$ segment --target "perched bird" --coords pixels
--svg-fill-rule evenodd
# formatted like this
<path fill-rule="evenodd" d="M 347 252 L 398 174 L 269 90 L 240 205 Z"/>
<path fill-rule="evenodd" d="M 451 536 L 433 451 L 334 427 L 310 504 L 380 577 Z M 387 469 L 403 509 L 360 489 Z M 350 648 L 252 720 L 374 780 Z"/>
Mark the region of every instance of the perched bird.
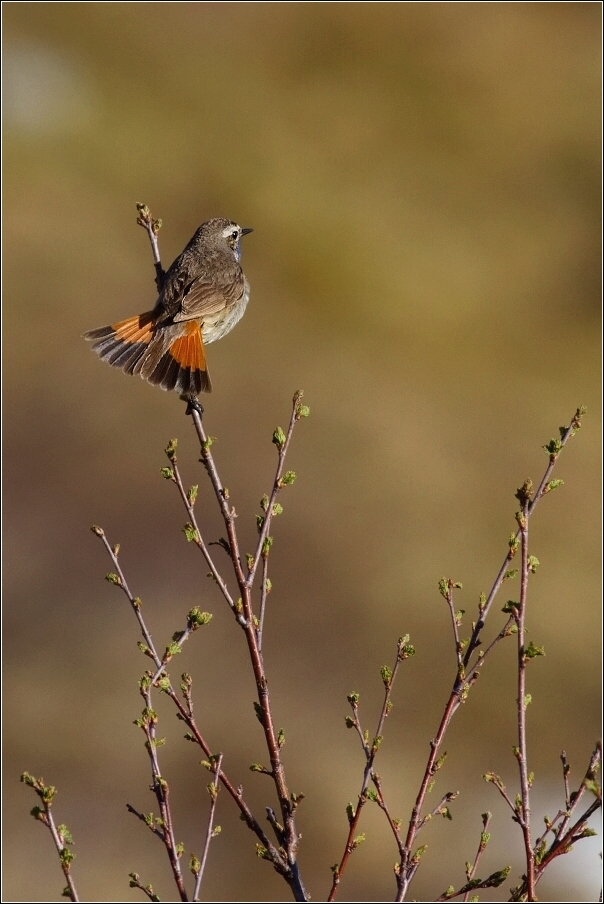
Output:
<path fill-rule="evenodd" d="M 213 218 L 202 224 L 165 274 L 159 296 L 153 310 L 102 328 L 85 332 L 84 338 L 93 343 L 92 348 L 103 360 L 129 374 L 136 374 L 165 390 L 177 390 L 187 400 L 195 399 L 200 392 L 211 392 L 212 386 L 206 363 L 204 346 L 225 336 L 242 317 L 249 299 L 250 288 L 240 264 L 240 239 L 252 231 L 224 218 Z"/>

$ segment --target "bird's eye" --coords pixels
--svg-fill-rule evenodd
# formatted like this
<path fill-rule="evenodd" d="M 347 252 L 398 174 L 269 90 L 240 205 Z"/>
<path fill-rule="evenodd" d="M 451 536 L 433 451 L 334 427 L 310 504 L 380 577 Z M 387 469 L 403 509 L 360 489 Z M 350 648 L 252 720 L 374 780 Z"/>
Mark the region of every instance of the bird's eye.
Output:
<path fill-rule="evenodd" d="M 237 230 L 233 230 L 233 231 L 231 234 L 232 239 L 235 240 L 237 239 L 239 234 Z"/>

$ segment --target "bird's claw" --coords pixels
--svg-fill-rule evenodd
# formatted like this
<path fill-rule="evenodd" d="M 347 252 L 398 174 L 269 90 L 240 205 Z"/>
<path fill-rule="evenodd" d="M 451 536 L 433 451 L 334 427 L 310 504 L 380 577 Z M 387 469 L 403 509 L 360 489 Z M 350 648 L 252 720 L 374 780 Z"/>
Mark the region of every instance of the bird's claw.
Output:
<path fill-rule="evenodd" d="M 204 408 L 196 397 L 185 397 L 185 401 L 187 402 L 186 415 L 192 415 L 193 411 L 195 411 L 199 414 L 200 418 L 202 417 L 204 412 Z"/>

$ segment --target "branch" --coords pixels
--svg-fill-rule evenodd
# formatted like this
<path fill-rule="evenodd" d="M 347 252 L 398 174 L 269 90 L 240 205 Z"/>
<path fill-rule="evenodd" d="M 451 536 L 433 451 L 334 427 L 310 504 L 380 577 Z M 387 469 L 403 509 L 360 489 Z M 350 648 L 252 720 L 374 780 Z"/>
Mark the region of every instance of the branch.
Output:
<path fill-rule="evenodd" d="M 525 850 L 526 870 L 526 895 L 529 902 L 535 901 L 535 865 L 532 847 L 530 816 L 530 787 L 532 780 L 528 773 L 526 729 L 526 710 L 530 700 L 526 694 L 526 669 L 528 661 L 533 655 L 532 650 L 539 650 L 531 644 L 530 649 L 525 646 L 525 625 L 529 574 L 528 537 L 528 516 L 532 487 L 531 481 L 527 480 L 516 494 L 521 504 L 521 511 L 516 514 L 521 535 L 521 588 L 519 609 L 515 615 L 517 628 L 518 672 L 517 720 L 518 724 L 518 746 L 514 751 L 519 765 L 521 796 L 521 806 L 517 808 L 517 817 L 522 830 Z"/>
<path fill-rule="evenodd" d="M 216 807 L 219 788 L 219 781 L 221 766 L 223 755 L 220 753 L 213 763 L 214 779 L 207 787 L 211 802 L 208 818 L 204 848 L 201 862 L 198 867 L 191 858 L 191 869 L 195 876 L 195 883 L 193 897 L 193 902 L 199 901 L 199 897 L 202 880 L 206 865 L 209 848 L 211 839 L 220 833 L 220 825 L 213 829 L 213 824 Z"/>
<path fill-rule="evenodd" d="M 182 692 L 187 702 L 183 703 L 173 687 L 167 675 L 161 676 L 163 669 L 162 659 L 156 651 L 142 613 L 142 601 L 131 593 L 124 574 L 118 560 L 119 544 L 110 545 L 102 528 L 93 525 L 92 532 L 101 539 L 111 558 L 117 574 L 110 573 L 105 577 L 109 582 L 121 588 L 127 597 L 136 617 L 145 642 L 139 643 L 139 647 L 144 654 L 150 657 L 155 665 L 156 673 L 161 673 L 158 681 L 160 690 L 167 694 L 177 709 L 177 715 L 187 726 L 191 734 L 190 740 L 196 742 L 209 760 L 214 756 L 211 749 L 200 732 L 194 719 L 190 694 L 191 680 L 188 676 L 183 676 Z M 269 852 L 270 860 L 278 871 L 283 870 L 282 875 L 288 871 L 286 865 L 243 799 L 241 788 L 236 787 L 221 769 L 219 778 L 240 811 L 241 817 L 246 824 L 256 835 L 262 847 Z"/>
<path fill-rule="evenodd" d="M 289 792 L 281 759 L 282 733 L 276 733 L 270 702 L 266 672 L 261 647 L 260 621 L 254 615 L 252 603 L 252 589 L 259 559 L 267 559 L 272 542 L 268 532 L 272 518 L 275 513 L 276 497 L 279 491 L 295 479 L 293 472 L 283 473 L 285 455 L 296 423 L 302 417 L 308 416 L 309 410 L 301 404 L 302 392 L 298 391 L 294 396 L 287 436 L 278 427 L 272 437 L 278 451 L 278 462 L 271 495 L 260 529 L 256 554 L 249 563 L 246 576 L 243 568 L 235 525 L 236 511 L 231 507 L 228 489 L 222 483 L 211 451 L 212 439 L 207 437 L 199 412 L 193 408 L 191 412 L 194 426 L 200 443 L 201 459 L 210 479 L 223 519 L 228 539 L 225 545 L 230 557 L 240 594 L 240 609 L 236 603 L 237 620 L 245 635 L 258 695 L 256 712 L 263 729 L 271 766 L 270 773 L 278 796 L 283 824 L 283 836 L 276 833 L 279 846 L 285 850 L 287 869 L 282 873 L 282 860 L 278 861 L 279 871 L 288 881 L 296 900 L 304 901 L 308 898 L 300 877 L 297 862 L 298 835 L 295 824 L 295 804 Z M 274 856 L 269 850 L 259 849 L 259 855 L 274 862 Z"/>
<path fill-rule="evenodd" d="M 343 854 L 339 863 L 332 867 L 333 881 L 327 901 L 332 902 L 336 896 L 341 879 L 351 853 L 365 840 L 364 834 L 356 835 L 362 810 L 368 799 L 375 800 L 386 814 L 390 825 L 398 840 L 398 825 L 390 816 L 384 802 L 379 777 L 373 771 L 373 766 L 382 738 L 384 723 L 392 707 L 391 696 L 393 685 L 401 663 L 416 653 L 414 647 L 408 643 L 410 635 L 406 635 L 398 640 L 396 657 L 392 670 L 385 665 L 381 671 L 382 679 L 385 689 L 384 698 L 375 734 L 370 745 L 368 733 L 362 731 L 358 715 L 359 694 L 349 694 L 347 698 L 354 716 L 345 718 L 347 727 L 356 729 L 359 735 L 366 761 L 356 809 L 349 803 L 347 810 L 349 821 L 349 830 Z M 368 787 L 371 780 L 376 784 L 377 794 L 370 791 Z"/>
<path fill-rule="evenodd" d="M 530 518 L 538 502 L 547 494 L 562 485 L 563 481 L 558 480 L 550 481 L 551 474 L 559 456 L 569 439 L 573 437 L 580 428 L 582 418 L 586 411 L 585 407 L 581 406 L 576 411 L 568 427 L 559 427 L 560 440 L 553 439 L 542 448 L 549 454 L 549 462 L 532 500 L 529 505 L 527 517 Z M 496 595 L 506 577 L 507 567 L 516 552 L 520 535 L 520 527 L 515 533 L 511 535 L 508 553 L 504 560 L 492 587 L 480 610 L 480 616 L 474 628 L 464 659 L 466 665 L 479 643 L 479 636 Z"/>
<path fill-rule="evenodd" d="M 160 818 L 154 820 L 160 831 L 159 835 L 166 849 L 173 875 L 181 901 L 188 901 L 180 864 L 180 860 L 183 850 L 182 845 L 176 843 L 169 800 L 169 787 L 160 770 L 157 749 L 164 741 L 157 738 L 156 729 L 158 718 L 152 707 L 151 691 L 152 687 L 152 676 L 150 672 L 146 672 L 140 682 L 140 692 L 145 704 L 141 717 L 134 723 L 143 730 L 146 738 L 145 746 L 149 756 L 152 778 L 151 790 L 155 793 L 160 810 Z M 130 806 L 128 809 L 140 818 L 139 814 Z M 147 818 L 153 822 L 152 814 Z"/>
<path fill-rule="evenodd" d="M 46 786 L 42 779 L 37 779 L 25 771 L 20 777 L 20 781 L 33 788 L 42 803 L 41 807 L 37 806 L 32 809 L 31 814 L 34 818 L 46 826 L 49 830 L 58 853 L 61 865 L 67 884 L 62 895 L 74 902 L 78 903 L 79 899 L 71 873 L 71 864 L 75 856 L 69 846 L 73 844 L 73 839 L 66 825 L 56 826 L 51 809 L 56 790 L 55 786 Z"/>
<path fill-rule="evenodd" d="M 420 814 L 434 774 L 438 767 L 437 755 L 453 715 L 465 700 L 471 687 L 479 676 L 477 669 L 484 664 L 486 656 L 503 637 L 510 635 L 512 626 L 510 620 L 484 653 L 480 653 L 472 666 L 468 668 L 472 656 L 480 643 L 480 634 L 493 602 L 502 584 L 509 575 L 508 566 L 518 549 L 521 530 L 520 526 L 516 532 L 510 536 L 508 552 L 499 571 L 488 596 L 480 599 L 479 616 L 474 626 L 461 665 L 458 652 L 457 673 L 436 736 L 430 743 L 431 750 L 412 813 L 402 858 L 397 871 L 397 902 L 403 901 L 419 865 L 418 852 L 411 854 L 420 825 Z M 550 480 L 551 474 L 560 453 L 568 441 L 580 428 L 585 409 L 580 406 L 568 426 L 559 428 L 560 440 L 552 439 L 544 448 L 549 456 L 548 464 L 534 496 L 526 505 L 526 524 L 542 496 L 561 486 L 562 481 Z M 453 620 L 456 648 L 459 652 L 460 642 L 457 630 L 457 619 L 451 603 L 448 599 Z M 456 585 L 446 579 L 440 582 L 440 591 L 446 596 L 443 590 L 450 592 Z M 471 673 L 469 678 L 465 677 L 464 669 Z M 511 613 L 512 621 L 516 617 Z"/>
<path fill-rule="evenodd" d="M 162 225 L 162 221 L 152 217 L 148 206 L 142 203 L 137 203 L 136 206 L 139 213 L 137 220 L 138 225 L 146 229 L 149 239 L 151 245 L 156 275 L 155 279 L 158 293 L 162 291 L 165 276 L 165 272 L 162 268 L 158 245 L 157 235 Z"/>

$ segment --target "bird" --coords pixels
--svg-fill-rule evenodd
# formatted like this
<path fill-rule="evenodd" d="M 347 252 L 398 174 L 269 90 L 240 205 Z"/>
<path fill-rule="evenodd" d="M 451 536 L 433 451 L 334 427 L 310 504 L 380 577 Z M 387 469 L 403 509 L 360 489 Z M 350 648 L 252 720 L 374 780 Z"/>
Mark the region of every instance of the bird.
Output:
<path fill-rule="evenodd" d="M 205 346 L 221 338 L 233 329 L 244 313 L 249 299 L 250 287 L 241 267 L 241 237 L 253 231 L 225 218 L 217 217 L 204 222 L 197 230 L 182 252 L 165 272 L 155 307 L 144 313 L 83 334 L 101 359 L 131 375 L 138 374 L 149 382 L 166 390 L 178 391 L 182 399 L 191 402 L 202 392 L 211 393 L 212 385 L 206 362 Z"/>

